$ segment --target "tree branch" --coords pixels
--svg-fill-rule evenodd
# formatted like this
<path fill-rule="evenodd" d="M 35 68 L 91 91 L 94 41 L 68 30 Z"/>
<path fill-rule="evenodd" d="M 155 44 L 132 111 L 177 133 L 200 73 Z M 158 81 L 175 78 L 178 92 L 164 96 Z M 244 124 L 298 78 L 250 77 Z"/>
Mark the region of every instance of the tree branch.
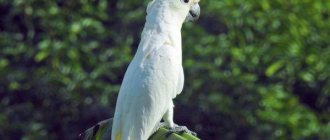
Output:
<path fill-rule="evenodd" d="M 108 126 L 111 126 L 112 122 L 112 118 L 109 119 L 105 120 L 104 120 L 98 123 L 92 127 L 87 129 L 87 130 L 80 134 L 79 135 L 80 138 L 84 140 L 101 140 L 102 136 L 103 136 L 105 131 L 106 131 Z M 195 136 L 192 135 L 187 133 L 177 134 L 179 133 L 174 133 L 167 135 L 169 131 L 169 130 L 163 127 L 162 127 L 154 133 L 148 140 L 201 140 Z M 109 132 L 111 132 L 110 130 Z"/>

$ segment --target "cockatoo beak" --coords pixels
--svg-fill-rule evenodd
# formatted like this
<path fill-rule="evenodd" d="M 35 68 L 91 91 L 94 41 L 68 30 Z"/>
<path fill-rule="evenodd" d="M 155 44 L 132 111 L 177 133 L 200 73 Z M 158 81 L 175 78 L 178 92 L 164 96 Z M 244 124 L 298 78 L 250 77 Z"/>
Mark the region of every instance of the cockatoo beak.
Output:
<path fill-rule="evenodd" d="M 199 18 L 200 14 L 200 7 L 198 3 L 195 3 L 191 8 L 189 11 L 189 12 L 185 20 L 186 21 L 195 21 Z"/>

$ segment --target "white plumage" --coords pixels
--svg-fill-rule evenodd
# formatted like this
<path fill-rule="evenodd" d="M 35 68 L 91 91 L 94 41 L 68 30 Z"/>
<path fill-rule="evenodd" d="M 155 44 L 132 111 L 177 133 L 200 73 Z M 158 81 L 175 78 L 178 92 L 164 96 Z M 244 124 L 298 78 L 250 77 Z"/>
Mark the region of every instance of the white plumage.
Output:
<path fill-rule="evenodd" d="M 153 0 L 148 6 L 145 26 L 141 36 L 141 40 L 137 51 L 125 74 L 120 90 L 117 102 L 112 128 L 111 140 L 147 140 L 150 135 L 157 129 L 157 124 L 163 119 L 168 127 L 174 127 L 173 116 L 173 104 L 172 99 L 183 90 L 184 77 L 182 65 L 181 34 L 181 27 L 191 9 L 194 5 L 198 4 L 198 0 Z"/>

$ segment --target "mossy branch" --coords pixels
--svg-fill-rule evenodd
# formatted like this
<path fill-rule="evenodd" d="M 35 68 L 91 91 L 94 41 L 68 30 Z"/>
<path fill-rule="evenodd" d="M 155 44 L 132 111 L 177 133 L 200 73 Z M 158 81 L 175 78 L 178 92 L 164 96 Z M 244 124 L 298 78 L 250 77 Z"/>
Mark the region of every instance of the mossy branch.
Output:
<path fill-rule="evenodd" d="M 112 118 L 109 119 L 105 120 L 104 120 L 98 123 L 92 127 L 88 129 L 78 136 L 82 139 L 85 140 L 101 140 L 101 139 L 105 132 L 108 128 L 107 127 L 111 126 L 112 122 Z M 165 128 L 162 127 L 152 135 L 148 140 L 201 140 L 195 136 L 192 135 L 187 133 L 177 134 L 179 133 L 173 133 L 167 136 L 169 130 Z"/>

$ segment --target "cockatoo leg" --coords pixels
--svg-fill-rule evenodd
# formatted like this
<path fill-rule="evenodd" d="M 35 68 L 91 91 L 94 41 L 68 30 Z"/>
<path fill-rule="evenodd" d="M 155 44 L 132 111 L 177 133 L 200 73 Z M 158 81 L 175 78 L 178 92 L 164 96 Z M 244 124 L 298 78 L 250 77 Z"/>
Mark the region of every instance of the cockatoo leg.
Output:
<path fill-rule="evenodd" d="M 172 100 L 171 103 L 171 104 L 166 112 L 163 117 L 164 122 L 164 126 L 168 128 L 172 128 L 176 126 L 175 125 L 173 119 L 173 109 L 174 111 L 173 107 L 174 107 Z"/>
<path fill-rule="evenodd" d="M 192 131 L 191 131 L 185 126 L 180 126 L 174 123 L 173 120 L 173 109 L 174 111 L 173 106 L 174 108 L 173 102 L 167 111 L 164 115 L 163 117 L 164 123 L 159 124 L 169 129 L 168 134 L 167 132 L 166 137 L 168 137 L 173 133 L 177 133 L 181 134 L 185 132 L 186 133 L 188 133 L 196 136 L 196 133 Z"/>
<path fill-rule="evenodd" d="M 174 127 L 175 125 L 173 121 L 173 108 L 174 106 L 172 100 L 168 109 L 165 113 L 163 117 L 161 118 L 165 121 L 163 122 L 161 122 L 157 124 L 153 131 L 153 133 L 157 131 L 159 128 L 164 127 L 168 129 L 170 129 Z"/>
<path fill-rule="evenodd" d="M 173 108 L 174 106 L 171 100 L 171 104 L 170 106 L 166 112 L 163 117 L 164 122 L 160 122 L 154 129 L 153 133 L 157 131 L 159 128 L 164 127 L 168 129 L 170 129 L 169 130 L 166 135 L 166 137 L 169 137 L 171 134 L 176 133 L 180 134 L 184 133 L 188 133 L 196 136 L 196 133 L 192 131 L 191 131 L 185 126 L 180 126 L 174 123 L 173 118 Z"/>

